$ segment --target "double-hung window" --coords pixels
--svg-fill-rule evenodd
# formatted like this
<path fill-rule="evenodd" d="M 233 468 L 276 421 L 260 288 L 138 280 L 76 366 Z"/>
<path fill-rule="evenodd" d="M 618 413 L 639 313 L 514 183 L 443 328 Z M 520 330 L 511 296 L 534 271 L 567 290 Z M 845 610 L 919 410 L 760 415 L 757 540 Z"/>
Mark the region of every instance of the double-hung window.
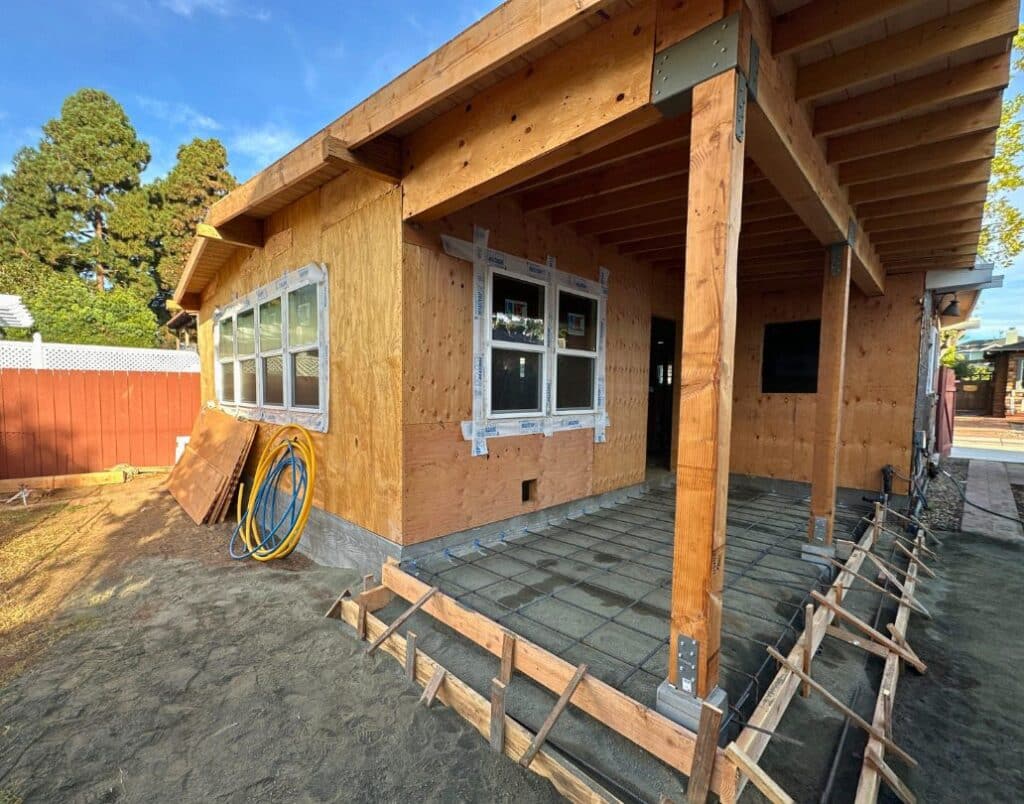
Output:
<path fill-rule="evenodd" d="M 319 431 L 327 430 L 327 296 L 326 275 L 322 266 L 310 265 L 252 293 L 218 312 L 215 323 L 215 379 L 217 398 L 221 405 L 256 419 L 295 422 Z"/>
<path fill-rule="evenodd" d="M 547 288 L 545 284 L 514 276 L 494 269 L 491 278 L 491 329 L 489 414 L 498 417 L 543 415 L 543 379 L 546 374 L 545 368 L 547 343 Z"/>
<path fill-rule="evenodd" d="M 558 328 L 557 355 L 555 375 L 555 408 L 557 413 L 589 411 L 595 408 L 595 377 L 598 352 L 597 333 L 598 297 L 558 288 Z"/>

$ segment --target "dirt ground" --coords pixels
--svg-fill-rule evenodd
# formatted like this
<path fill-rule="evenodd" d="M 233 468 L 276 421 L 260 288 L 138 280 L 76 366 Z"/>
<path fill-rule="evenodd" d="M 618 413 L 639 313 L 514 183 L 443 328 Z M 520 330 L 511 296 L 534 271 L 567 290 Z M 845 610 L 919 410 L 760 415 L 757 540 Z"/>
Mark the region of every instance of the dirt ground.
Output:
<path fill-rule="evenodd" d="M 458 716 L 438 705 L 429 711 L 417 701 L 421 690 L 407 683 L 395 661 L 385 656 L 366 657 L 365 648 L 340 622 L 322 617 L 332 600 L 356 578 L 354 572 L 316 567 L 297 555 L 272 566 L 233 562 L 225 556 L 228 527 L 195 527 L 153 479 L 139 479 L 127 486 L 95 490 L 86 497 L 27 510 L 0 509 L 0 670 L 0 801 L 293 801 L 554 801 L 558 798 L 548 783 L 490 752 L 486 742 Z"/>

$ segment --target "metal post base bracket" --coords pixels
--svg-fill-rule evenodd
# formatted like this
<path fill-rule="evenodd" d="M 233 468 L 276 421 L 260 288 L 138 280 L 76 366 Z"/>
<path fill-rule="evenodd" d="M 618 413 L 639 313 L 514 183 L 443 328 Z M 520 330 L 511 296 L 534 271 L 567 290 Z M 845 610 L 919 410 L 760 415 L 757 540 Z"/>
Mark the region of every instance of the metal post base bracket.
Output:
<path fill-rule="evenodd" d="M 705 701 L 724 712 L 728 712 L 728 702 L 727 693 L 717 685 L 711 692 L 706 699 L 699 698 L 676 687 L 666 680 L 659 685 L 656 696 L 656 712 L 696 733 L 699 726 L 702 703 Z"/>
<path fill-rule="evenodd" d="M 836 550 L 835 546 L 829 546 L 814 544 L 804 544 L 801 548 L 801 559 L 808 562 L 830 568 L 832 567 L 831 560 L 835 558 L 836 554 Z"/>

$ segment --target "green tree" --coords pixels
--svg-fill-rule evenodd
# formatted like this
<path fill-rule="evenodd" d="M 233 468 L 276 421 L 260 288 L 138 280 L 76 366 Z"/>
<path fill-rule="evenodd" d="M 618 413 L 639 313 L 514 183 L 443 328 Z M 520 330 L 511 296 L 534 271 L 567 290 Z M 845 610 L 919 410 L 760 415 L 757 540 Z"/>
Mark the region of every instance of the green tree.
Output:
<path fill-rule="evenodd" d="M 1002 110 L 984 215 L 984 223 L 978 249 L 985 259 L 1007 268 L 1024 250 L 1024 213 L 1012 202 L 1012 195 L 1024 187 L 1024 122 L 1020 117 L 1024 106 L 1024 94 L 1018 94 L 1004 102 Z M 1024 72 L 1024 27 L 1014 39 L 1013 74 Z"/>

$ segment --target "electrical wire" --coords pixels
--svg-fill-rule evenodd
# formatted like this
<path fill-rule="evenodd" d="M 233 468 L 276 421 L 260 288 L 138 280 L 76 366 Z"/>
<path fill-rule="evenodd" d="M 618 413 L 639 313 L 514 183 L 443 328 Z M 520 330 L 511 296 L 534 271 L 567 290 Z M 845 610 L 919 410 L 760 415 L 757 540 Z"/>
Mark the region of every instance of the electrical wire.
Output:
<path fill-rule="evenodd" d="M 939 467 L 940 473 L 944 475 L 952 481 L 964 503 L 989 514 L 1018 524 L 1024 526 L 1024 521 L 1018 518 L 1007 515 L 984 507 L 968 499 L 965 491 L 961 486 L 958 480 L 951 475 L 948 471 Z"/>
<path fill-rule="evenodd" d="M 259 561 L 267 561 L 288 556 L 299 543 L 312 503 L 312 488 L 316 474 L 316 462 L 311 436 L 305 428 L 292 424 L 277 429 L 261 455 L 254 477 L 245 513 L 241 515 L 229 541 L 229 554 L 234 559 L 253 558 Z"/>

